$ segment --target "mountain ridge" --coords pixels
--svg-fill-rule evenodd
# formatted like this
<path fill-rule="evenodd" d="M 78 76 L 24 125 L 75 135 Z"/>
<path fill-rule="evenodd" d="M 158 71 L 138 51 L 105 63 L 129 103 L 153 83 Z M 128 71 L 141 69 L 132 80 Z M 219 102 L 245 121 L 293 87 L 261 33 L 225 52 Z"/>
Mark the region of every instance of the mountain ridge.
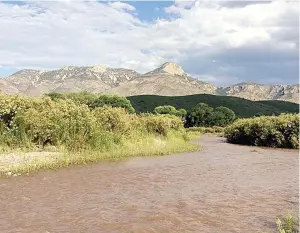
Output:
<path fill-rule="evenodd" d="M 9 76 L 0 79 L 0 91 L 6 94 L 19 94 L 31 96 L 37 96 L 51 92 L 70 92 L 87 91 L 95 93 L 103 93 L 118 94 L 126 96 L 141 95 L 150 95 L 177 96 L 199 94 L 209 94 L 225 96 L 233 96 L 256 101 L 261 100 L 281 100 L 299 103 L 299 84 L 289 85 L 276 84 L 272 85 L 261 84 L 250 82 L 244 82 L 225 87 L 219 87 L 189 76 L 182 67 L 173 62 L 167 62 L 159 67 L 149 72 L 142 74 L 130 69 L 120 68 L 113 68 L 101 65 L 77 67 L 75 66 L 66 66 L 60 69 L 52 70 L 39 70 L 27 69 L 21 70 Z"/>

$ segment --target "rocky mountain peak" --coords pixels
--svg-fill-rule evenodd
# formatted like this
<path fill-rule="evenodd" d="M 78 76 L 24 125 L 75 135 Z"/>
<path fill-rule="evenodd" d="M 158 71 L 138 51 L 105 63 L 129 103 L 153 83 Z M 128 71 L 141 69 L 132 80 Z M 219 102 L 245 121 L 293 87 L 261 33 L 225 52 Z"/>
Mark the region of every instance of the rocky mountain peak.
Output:
<path fill-rule="evenodd" d="M 76 67 L 72 66 L 66 66 L 61 70 L 70 71 L 76 69 Z"/>
<path fill-rule="evenodd" d="M 186 74 L 182 68 L 182 67 L 177 64 L 173 62 L 166 62 L 158 68 L 148 73 L 148 74 L 161 73 L 166 73 L 171 75 L 175 75 L 186 76 Z"/>
<path fill-rule="evenodd" d="M 97 73 L 102 73 L 106 72 L 108 68 L 106 66 L 98 65 L 96 66 L 89 67 L 89 71 L 90 70 Z"/>

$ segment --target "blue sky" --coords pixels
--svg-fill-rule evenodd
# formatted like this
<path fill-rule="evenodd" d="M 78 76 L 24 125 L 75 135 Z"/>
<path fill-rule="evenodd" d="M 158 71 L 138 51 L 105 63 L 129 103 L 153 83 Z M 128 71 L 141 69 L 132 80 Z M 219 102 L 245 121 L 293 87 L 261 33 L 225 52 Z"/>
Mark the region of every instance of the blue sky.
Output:
<path fill-rule="evenodd" d="M 290 84 L 299 82 L 299 10 L 297 2 L 289 2 L 280 0 L 255 2 L 251 1 L 192 1 L 188 2 L 170 1 L 164 2 L 160 1 L 148 2 L 139 1 L 121 2 L 69 1 L 14 2 L 0 1 L 0 76 L 7 76 L 21 69 L 56 69 L 69 65 L 83 66 L 104 65 L 112 67 L 122 67 L 136 70 L 141 73 L 149 71 L 168 61 L 177 62 L 191 76 L 219 85 L 228 85 L 244 81 L 249 81 L 270 84 Z"/>

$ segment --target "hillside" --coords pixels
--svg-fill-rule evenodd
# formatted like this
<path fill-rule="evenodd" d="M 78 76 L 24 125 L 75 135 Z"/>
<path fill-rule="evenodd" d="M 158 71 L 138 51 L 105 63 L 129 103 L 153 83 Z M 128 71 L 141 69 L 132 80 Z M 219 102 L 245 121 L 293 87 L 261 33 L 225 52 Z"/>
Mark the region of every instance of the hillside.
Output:
<path fill-rule="evenodd" d="M 274 100 L 271 100 L 267 101 L 257 101 L 257 102 L 274 107 L 284 112 L 299 112 L 299 104 L 297 104 L 285 101 Z"/>
<path fill-rule="evenodd" d="M 247 99 L 255 101 L 264 100 L 282 100 L 299 103 L 299 85 L 267 85 L 245 82 L 226 87 L 218 87 L 195 78 L 186 73 L 182 67 L 175 63 L 168 62 L 155 69 L 144 74 L 141 74 L 133 70 L 121 68 L 112 68 L 100 65 L 96 66 L 77 67 L 73 66 L 67 66 L 61 69 L 47 71 L 45 70 L 33 70 L 25 69 L 4 78 L 0 78 L 0 92 L 8 94 L 20 94 L 30 96 L 39 96 L 43 94 L 52 92 L 65 93 L 87 91 L 93 93 L 111 93 L 125 96 L 146 95 L 175 96 L 180 96 L 202 94 L 211 94 L 219 96 L 233 96 Z"/>
<path fill-rule="evenodd" d="M 279 103 L 272 101 L 263 101 L 263 103 L 248 100 L 236 97 L 223 96 L 219 96 L 204 94 L 197 94 L 199 95 L 179 96 L 163 96 L 147 95 L 133 96 L 127 97 L 131 102 L 133 106 L 137 112 L 152 112 L 155 107 L 162 105 L 171 105 L 177 108 L 183 108 L 187 110 L 191 110 L 194 106 L 200 102 L 206 103 L 212 107 L 223 106 L 227 107 L 233 110 L 238 116 L 245 117 L 251 117 L 257 114 L 272 115 L 273 113 L 278 114 L 285 112 L 298 112 L 295 106 L 299 106 L 297 104 L 281 101 L 277 101 L 281 103 Z M 270 105 L 267 103 L 271 102 Z"/>

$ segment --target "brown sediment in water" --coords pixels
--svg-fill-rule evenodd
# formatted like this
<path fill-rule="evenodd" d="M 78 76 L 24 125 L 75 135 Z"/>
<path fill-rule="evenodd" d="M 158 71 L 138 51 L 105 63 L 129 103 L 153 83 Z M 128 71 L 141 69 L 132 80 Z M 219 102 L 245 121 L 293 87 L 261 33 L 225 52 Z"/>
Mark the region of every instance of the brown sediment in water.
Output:
<path fill-rule="evenodd" d="M 159 157 L 145 157 L 110 163 L 106 162 L 91 165 L 71 167 L 54 171 L 39 172 L 30 176 L 23 176 L 0 180 L 0 232 L 7 233 L 25 232 L 32 233 L 48 232 L 53 233 L 61 232 L 114 233 L 138 233 L 149 232 L 162 233 L 205 232 L 209 233 L 244 232 L 276 232 L 275 222 L 278 217 L 289 214 L 297 214 L 299 203 L 299 173 L 298 150 L 281 150 L 242 146 L 227 144 L 220 138 L 213 136 L 203 135 L 200 140 L 203 150 L 199 152 Z"/>

